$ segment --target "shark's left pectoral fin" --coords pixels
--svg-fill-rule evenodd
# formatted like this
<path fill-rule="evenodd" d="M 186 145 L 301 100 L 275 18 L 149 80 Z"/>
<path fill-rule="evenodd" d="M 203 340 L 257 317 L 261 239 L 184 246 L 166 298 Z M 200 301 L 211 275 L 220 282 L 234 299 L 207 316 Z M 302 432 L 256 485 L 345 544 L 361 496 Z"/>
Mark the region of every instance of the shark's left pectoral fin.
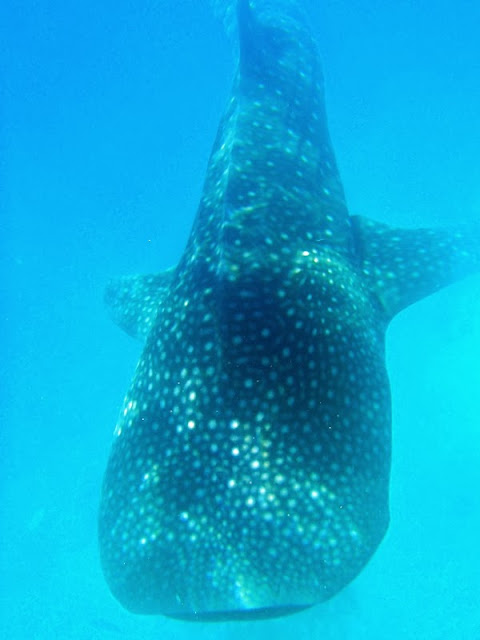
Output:
<path fill-rule="evenodd" d="M 357 254 L 363 274 L 390 318 L 407 306 L 470 274 L 480 271 L 480 225 L 451 230 L 421 229 L 410 230 L 393 228 L 360 216 L 353 216 L 352 221 Z"/>
<path fill-rule="evenodd" d="M 113 321 L 130 335 L 141 340 L 145 340 L 162 305 L 165 294 L 172 280 L 175 268 L 171 268 L 158 274 L 139 276 L 127 276 L 114 279 L 106 286 L 104 299 Z"/>

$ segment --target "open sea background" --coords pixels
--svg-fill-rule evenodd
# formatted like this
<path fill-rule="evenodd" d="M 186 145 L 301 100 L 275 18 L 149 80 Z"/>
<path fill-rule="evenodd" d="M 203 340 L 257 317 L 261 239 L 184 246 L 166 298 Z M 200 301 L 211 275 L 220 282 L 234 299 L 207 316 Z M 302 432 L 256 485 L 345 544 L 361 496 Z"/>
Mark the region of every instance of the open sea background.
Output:
<path fill-rule="evenodd" d="M 391 527 L 382 545 L 362 575 L 336 599 L 293 617 L 266 622 L 195 624 L 129 614 L 112 598 L 100 572 L 95 527 L 100 489 L 116 418 L 142 347 L 112 325 L 102 304 L 103 287 L 111 276 L 158 271 L 176 262 L 182 252 L 199 200 L 207 159 L 233 75 L 232 47 L 205 0 L 110 1 L 6 0 L 0 8 L 0 252 L 2 356 L 0 360 L 0 637 L 9 639 L 254 640 L 266 637 L 333 640 L 480 640 L 480 276 L 474 276 L 402 312 L 391 325 L 387 345 L 393 396 L 393 464 L 391 484 Z M 330 128 L 351 211 L 403 226 L 446 225 L 475 220 L 480 216 L 480 3 L 476 0 L 313 0 L 308 3 L 324 63 Z"/>

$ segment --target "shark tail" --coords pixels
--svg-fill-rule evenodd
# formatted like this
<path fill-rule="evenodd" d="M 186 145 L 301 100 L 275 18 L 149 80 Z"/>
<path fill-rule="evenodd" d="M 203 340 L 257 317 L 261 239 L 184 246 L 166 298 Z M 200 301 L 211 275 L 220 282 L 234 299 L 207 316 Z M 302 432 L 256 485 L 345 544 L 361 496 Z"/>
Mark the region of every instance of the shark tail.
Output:
<path fill-rule="evenodd" d="M 238 11 L 258 10 L 262 10 L 266 9 L 276 13 L 287 13 L 293 9 L 297 10 L 305 3 L 300 0 L 210 0 L 210 4 L 215 17 L 223 23 L 226 32 L 229 37 L 233 39 L 237 37 L 237 19 Z"/>

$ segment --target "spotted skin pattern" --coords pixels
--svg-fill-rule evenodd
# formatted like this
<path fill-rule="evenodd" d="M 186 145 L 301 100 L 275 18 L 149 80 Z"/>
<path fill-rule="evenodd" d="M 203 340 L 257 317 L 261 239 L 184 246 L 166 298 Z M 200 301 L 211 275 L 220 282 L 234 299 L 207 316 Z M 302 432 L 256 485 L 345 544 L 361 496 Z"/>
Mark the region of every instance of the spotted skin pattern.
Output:
<path fill-rule="evenodd" d="M 314 40 L 297 3 L 239 0 L 237 8 L 240 57 L 234 86 L 211 155 L 198 213 L 186 248 L 178 266 L 163 274 L 120 279 L 109 286 L 106 298 L 115 320 L 129 333 L 146 341 L 114 435 L 114 441 L 104 481 L 99 520 L 100 551 L 104 573 L 114 595 L 130 611 L 201 620 L 269 617 L 293 612 L 330 598 L 352 580 L 366 564 L 384 536 L 389 520 L 388 497 L 391 439 L 390 391 L 385 364 L 385 332 L 391 317 L 406 305 L 479 268 L 479 231 L 398 230 L 348 214 L 326 123 L 322 74 Z"/>

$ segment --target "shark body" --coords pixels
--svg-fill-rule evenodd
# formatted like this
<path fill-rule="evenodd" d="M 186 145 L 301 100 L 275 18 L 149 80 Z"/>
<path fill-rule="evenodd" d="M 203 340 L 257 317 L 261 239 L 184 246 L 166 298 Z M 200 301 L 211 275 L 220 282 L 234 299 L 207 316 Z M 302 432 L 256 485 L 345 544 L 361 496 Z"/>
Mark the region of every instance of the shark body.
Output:
<path fill-rule="evenodd" d="M 110 286 L 106 298 L 119 325 L 146 342 L 115 433 L 104 481 L 99 520 L 100 549 L 104 573 L 115 596 L 129 610 L 188 619 L 213 620 L 275 616 L 299 610 L 330 598 L 352 580 L 370 559 L 387 530 L 391 437 L 390 391 L 385 363 L 385 332 L 392 317 L 407 305 L 480 268 L 480 234 L 476 231 L 401 230 L 349 215 L 327 128 L 322 73 L 315 43 L 298 3 L 239 0 L 237 6 L 240 58 L 232 92 L 214 144 L 199 208 L 187 246 L 177 267 L 157 275 L 121 279 Z"/>

